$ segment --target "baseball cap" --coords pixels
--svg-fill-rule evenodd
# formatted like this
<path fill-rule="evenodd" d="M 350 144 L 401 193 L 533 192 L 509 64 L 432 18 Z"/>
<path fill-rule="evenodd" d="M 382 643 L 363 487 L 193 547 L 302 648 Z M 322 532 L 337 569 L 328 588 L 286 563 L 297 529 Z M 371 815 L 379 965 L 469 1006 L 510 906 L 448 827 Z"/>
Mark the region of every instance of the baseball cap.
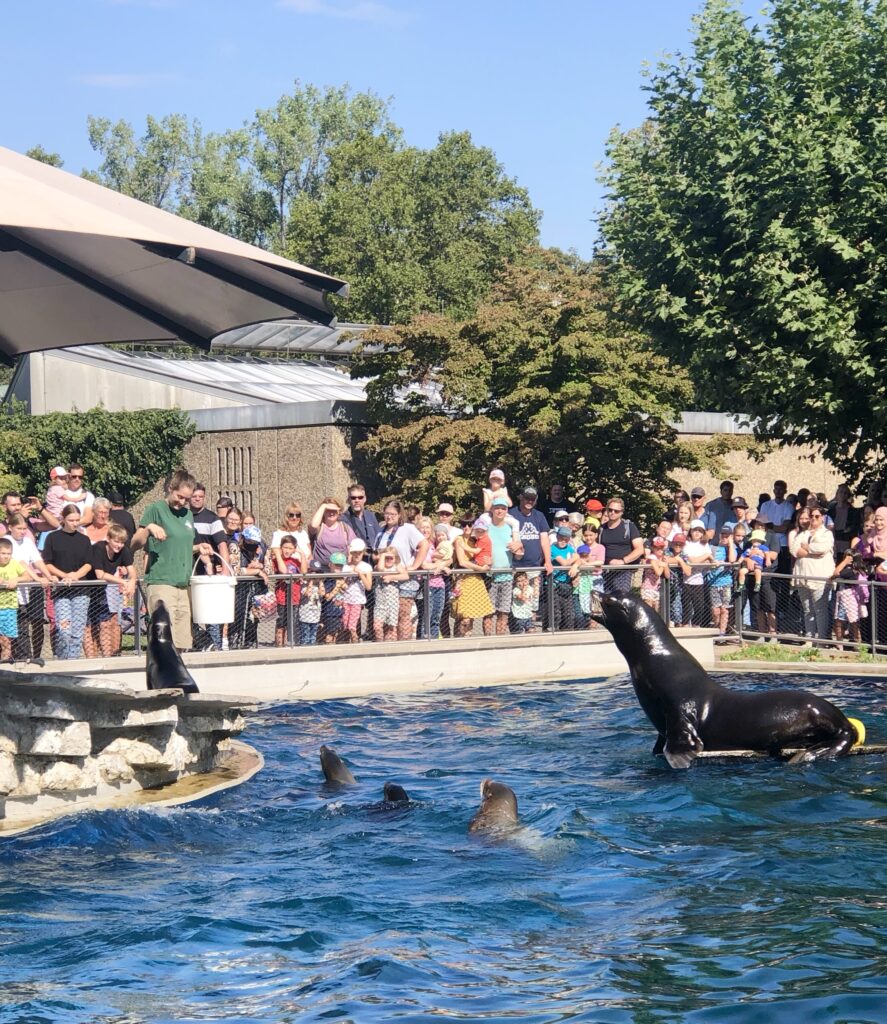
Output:
<path fill-rule="evenodd" d="M 694 529 L 699 529 L 706 530 L 705 524 L 702 520 L 698 519 L 691 520 L 690 528 L 691 532 Z"/>
<path fill-rule="evenodd" d="M 583 544 L 577 547 L 577 554 L 582 555 L 586 555 L 590 553 L 591 549 L 589 545 Z"/>
<path fill-rule="evenodd" d="M 723 524 L 720 528 L 720 534 L 731 534 L 735 523 L 728 522 Z"/>
<path fill-rule="evenodd" d="M 446 512 L 452 514 L 454 513 L 454 508 L 451 503 L 443 502 L 439 504 L 438 509 L 437 508 L 438 513 L 442 512 Z"/>
<path fill-rule="evenodd" d="M 678 543 L 685 544 L 687 539 L 685 534 L 681 533 L 676 533 L 672 539 L 672 544 Z"/>
<path fill-rule="evenodd" d="M 480 516 L 474 521 L 473 525 L 473 529 L 487 531 L 489 527 L 489 522 L 484 516 Z"/>
<path fill-rule="evenodd" d="M 254 524 L 250 524 L 243 529 L 242 534 L 242 538 L 247 541 L 255 543 L 261 542 L 262 536 L 260 528 Z"/>
<path fill-rule="evenodd" d="M 691 497 L 704 497 L 706 492 L 702 487 L 694 487 L 691 491 Z"/>
<path fill-rule="evenodd" d="M 489 475 L 489 480 L 498 479 L 504 481 L 505 477 L 504 473 L 501 469 L 497 468 L 491 471 Z"/>
<path fill-rule="evenodd" d="M 333 565 L 345 565 L 347 560 L 346 556 L 343 552 L 337 551 L 330 554 L 329 563 Z"/>
<path fill-rule="evenodd" d="M 585 507 L 588 512 L 599 512 L 603 510 L 604 506 L 599 500 L 593 498 L 586 501 Z"/>
<path fill-rule="evenodd" d="M 62 478 L 66 478 L 68 474 L 66 468 L 63 466 L 56 466 L 49 472 L 50 479 Z"/>
<path fill-rule="evenodd" d="M 601 529 L 600 528 L 600 519 L 594 516 L 587 516 L 585 519 L 585 527 L 592 527 L 597 530 Z"/>
<path fill-rule="evenodd" d="M 525 486 L 521 492 L 521 496 L 534 499 L 538 498 L 538 493 L 535 487 L 529 486 Z"/>
<path fill-rule="evenodd" d="M 765 531 L 761 530 L 753 530 L 751 534 L 749 539 L 753 541 L 766 542 L 766 535 Z"/>
<path fill-rule="evenodd" d="M 746 509 L 749 508 L 747 501 L 742 497 L 735 497 L 732 502 L 732 507 L 737 508 L 742 508 Z"/>
<path fill-rule="evenodd" d="M 666 546 L 666 542 L 664 538 L 660 537 L 656 537 L 652 539 L 651 546 L 654 547 L 663 548 Z"/>
<path fill-rule="evenodd" d="M 557 528 L 556 533 L 558 537 L 571 537 L 572 533 L 571 529 L 567 526 L 561 526 Z"/>
<path fill-rule="evenodd" d="M 491 503 L 491 507 L 508 507 L 509 503 L 507 499 L 503 497 L 495 497 Z"/>
<path fill-rule="evenodd" d="M 569 514 L 566 510 L 562 509 L 557 511 L 553 515 L 553 519 L 556 521 L 560 519 L 569 519 Z"/>
<path fill-rule="evenodd" d="M 118 491 L 109 491 L 106 496 L 113 505 L 124 505 L 124 500 L 122 494 Z"/>
<path fill-rule="evenodd" d="M 366 550 L 366 544 L 361 538 L 354 538 L 349 545 L 349 552 L 361 552 Z"/>

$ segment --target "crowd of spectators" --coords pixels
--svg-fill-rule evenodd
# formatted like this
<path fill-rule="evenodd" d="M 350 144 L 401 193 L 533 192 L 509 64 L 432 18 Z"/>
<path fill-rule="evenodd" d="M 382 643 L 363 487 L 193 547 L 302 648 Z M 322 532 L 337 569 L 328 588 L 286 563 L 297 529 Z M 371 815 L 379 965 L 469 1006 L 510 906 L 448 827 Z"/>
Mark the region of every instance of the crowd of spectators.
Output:
<path fill-rule="evenodd" d="M 280 523 L 265 528 L 224 494 L 208 508 L 206 487 L 183 470 L 172 476 L 164 498 L 147 506 L 137 525 L 117 492 L 96 498 L 85 486 L 82 466 L 53 467 L 44 499 L 6 492 L 0 526 L 0 659 L 41 662 L 46 639 L 59 659 L 118 655 L 127 614 L 138 614 L 134 552 L 144 548 L 143 593 L 148 614 L 161 599 L 170 613 L 174 641 L 181 650 L 257 647 L 260 621 L 273 618 L 276 645 L 464 636 L 480 628 L 486 635 L 597 627 L 591 616 L 595 591 L 636 591 L 675 626 L 714 626 L 725 639 L 740 624 L 764 634 L 872 642 L 869 580 L 887 583 L 887 515 L 881 486 L 872 487 L 862 508 L 855 505 L 849 488 L 841 484 L 832 500 L 803 488 L 793 495 L 782 480 L 752 505 L 726 480 L 710 500 L 702 487 L 676 491 L 650 536 L 643 535 L 619 496 L 575 503 L 557 481 L 541 496 L 534 485 L 523 486 L 511 497 L 503 470 L 492 470 L 474 509 L 460 514 L 445 500 L 432 511 L 390 500 L 377 514 L 367 506 L 367 493 L 358 482 L 348 487 L 346 504 L 327 496 L 308 518 L 297 501 L 287 505 Z M 221 625 L 192 623 L 189 590 L 190 576 L 221 573 L 236 576 L 234 621 Z M 877 603 L 878 643 L 887 643 L 887 589 L 874 589 Z"/>

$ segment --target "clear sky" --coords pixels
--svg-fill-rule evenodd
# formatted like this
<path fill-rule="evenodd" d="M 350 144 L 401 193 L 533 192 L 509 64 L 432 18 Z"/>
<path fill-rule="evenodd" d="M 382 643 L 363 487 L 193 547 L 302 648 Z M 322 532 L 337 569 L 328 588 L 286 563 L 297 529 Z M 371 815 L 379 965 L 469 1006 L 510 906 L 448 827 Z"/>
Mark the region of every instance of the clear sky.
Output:
<path fill-rule="evenodd" d="M 87 114 L 126 119 L 141 129 L 147 114 L 184 113 L 214 131 L 240 126 L 257 108 L 269 106 L 298 79 L 322 86 L 346 83 L 393 99 L 393 119 L 403 127 L 408 143 L 431 147 L 442 130 L 469 130 L 477 144 L 489 145 L 542 211 L 542 242 L 589 255 L 596 236 L 595 213 L 602 201 L 596 173 L 610 128 L 636 126 L 645 116 L 642 63 L 688 47 L 692 18 L 703 0 L 311 0 L 8 0 L 3 6 L 3 59 L 0 63 L 0 144 L 21 152 L 38 143 L 63 155 L 66 169 L 78 172 L 97 163 L 86 137 Z"/>

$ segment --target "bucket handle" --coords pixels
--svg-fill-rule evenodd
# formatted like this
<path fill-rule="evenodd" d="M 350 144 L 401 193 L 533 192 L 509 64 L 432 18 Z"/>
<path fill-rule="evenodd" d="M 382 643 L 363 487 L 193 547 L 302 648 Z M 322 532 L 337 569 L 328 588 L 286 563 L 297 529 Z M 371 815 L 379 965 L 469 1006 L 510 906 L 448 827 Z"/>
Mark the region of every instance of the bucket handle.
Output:
<path fill-rule="evenodd" d="M 212 557 L 218 558 L 223 564 L 227 566 L 232 577 L 234 576 L 233 568 L 230 563 L 217 552 L 213 550 Z M 203 556 L 198 554 L 193 563 L 191 576 L 193 576 L 197 564 Z"/>

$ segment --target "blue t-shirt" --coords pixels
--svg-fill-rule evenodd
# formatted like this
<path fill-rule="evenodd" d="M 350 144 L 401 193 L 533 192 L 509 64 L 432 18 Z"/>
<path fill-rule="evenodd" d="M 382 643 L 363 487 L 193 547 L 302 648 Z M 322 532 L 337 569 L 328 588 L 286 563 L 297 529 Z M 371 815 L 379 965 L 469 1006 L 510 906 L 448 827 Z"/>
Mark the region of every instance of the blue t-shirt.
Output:
<path fill-rule="evenodd" d="M 534 508 L 527 514 L 522 513 L 518 505 L 510 509 L 510 515 L 519 523 L 519 537 L 524 549 L 524 554 L 520 559 L 514 558 L 512 567 L 523 569 L 538 567 L 544 564 L 544 557 L 540 538 L 542 534 L 548 534 L 549 528 L 546 517 L 538 508 Z"/>
<path fill-rule="evenodd" d="M 746 550 L 743 557 L 752 560 L 757 567 L 762 569 L 766 568 L 766 561 L 765 554 L 769 552 L 770 548 L 765 544 L 760 544 L 756 549 L 751 547 Z"/>
<path fill-rule="evenodd" d="M 726 587 L 731 585 L 732 581 L 732 574 L 729 568 L 725 566 L 716 568 L 710 571 L 709 576 L 709 583 L 711 587 Z M 711 549 L 716 562 L 727 562 L 728 558 L 728 548 L 724 545 L 717 545 L 711 544 Z"/>
<path fill-rule="evenodd" d="M 552 543 L 551 554 L 553 564 L 558 565 L 555 559 L 559 558 L 569 560 L 575 555 L 575 548 L 569 544 L 562 548 Z M 555 581 L 560 583 L 569 582 L 569 573 L 565 569 L 560 571 L 556 571 L 552 574 Z"/>
<path fill-rule="evenodd" d="M 492 524 L 487 528 L 492 547 L 492 568 L 511 568 L 513 553 L 507 549 L 507 544 L 512 540 L 512 529 L 510 525 L 506 524 L 499 526 Z M 493 573 L 492 582 L 503 582 L 511 579 L 511 573 Z"/>

